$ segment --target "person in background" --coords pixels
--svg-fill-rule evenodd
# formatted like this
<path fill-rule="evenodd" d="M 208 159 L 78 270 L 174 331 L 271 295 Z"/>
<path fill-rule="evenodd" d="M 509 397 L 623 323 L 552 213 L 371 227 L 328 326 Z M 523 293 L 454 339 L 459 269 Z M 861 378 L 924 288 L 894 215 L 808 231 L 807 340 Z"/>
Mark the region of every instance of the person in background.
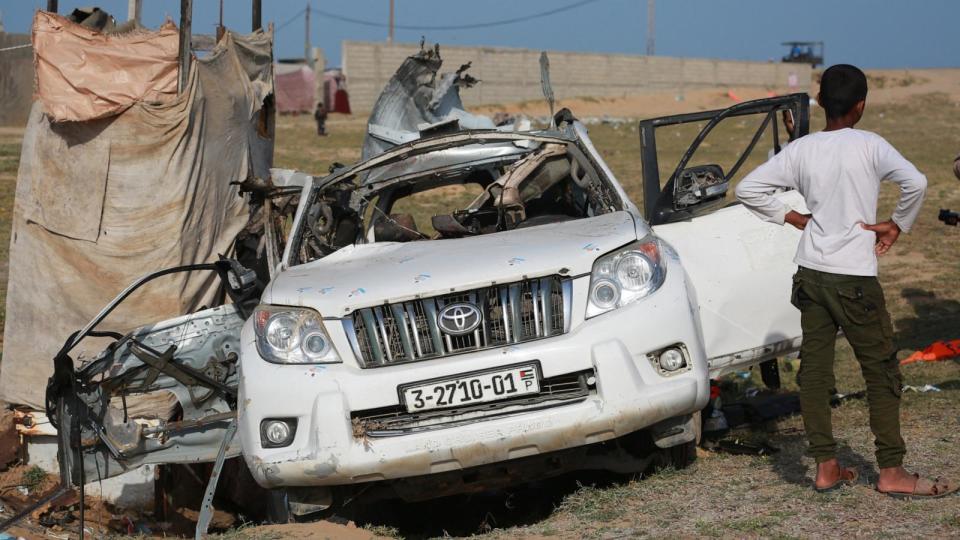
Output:
<path fill-rule="evenodd" d="M 323 102 L 318 102 L 314 113 L 314 117 L 316 121 L 317 127 L 317 136 L 326 136 L 327 134 L 325 127 L 325 123 L 327 118 L 327 110 Z"/>
<path fill-rule="evenodd" d="M 957 490 L 957 484 L 940 478 L 928 479 L 907 472 L 902 465 L 906 449 L 900 427 L 900 403 L 902 380 L 893 339 L 893 330 L 877 274 L 878 256 L 886 254 L 902 233 L 910 229 L 922 206 L 927 182 L 925 176 L 882 137 L 871 132 L 854 129 L 864 112 L 868 84 L 864 73 L 853 65 L 835 65 L 824 71 L 817 100 L 827 113 L 825 130 L 793 140 L 782 151 L 745 177 L 735 190 L 739 200 L 761 219 L 782 225 L 786 223 L 803 231 L 794 261 L 800 266 L 793 279 L 792 302 L 801 312 L 801 368 L 797 375 L 804 427 L 817 468 L 814 486 L 817 491 L 829 491 L 857 481 L 858 471 L 840 466 L 836 458 L 837 444 L 833 438 L 830 399 L 836 385 L 834 373 L 835 341 L 840 328 L 854 350 L 867 386 L 867 395 L 880 475 L 875 488 L 882 493 L 901 498 L 941 497 Z M 889 180 L 900 187 L 900 201 L 889 220 L 875 224 L 880 182 Z M 801 193 L 812 214 L 802 214 L 786 206 L 772 194 L 781 189 L 795 189 Z"/>

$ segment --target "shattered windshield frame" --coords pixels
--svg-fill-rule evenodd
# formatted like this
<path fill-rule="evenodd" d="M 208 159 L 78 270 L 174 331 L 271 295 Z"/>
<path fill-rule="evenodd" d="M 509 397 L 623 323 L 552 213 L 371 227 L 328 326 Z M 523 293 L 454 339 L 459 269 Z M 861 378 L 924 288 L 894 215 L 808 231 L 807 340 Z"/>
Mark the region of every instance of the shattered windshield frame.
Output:
<path fill-rule="evenodd" d="M 579 214 L 567 213 L 567 219 L 579 219 L 625 209 L 628 205 L 612 182 L 571 130 L 509 133 L 492 130 L 472 130 L 418 140 L 399 146 L 348 169 L 338 171 L 312 186 L 292 231 L 287 261 L 289 267 L 319 259 L 349 245 L 387 241 L 432 240 L 464 237 L 501 232 L 515 228 L 551 222 L 543 218 L 536 222 L 525 217 L 520 191 L 513 192 L 506 185 L 513 168 L 519 168 L 547 147 L 561 148 L 548 157 L 568 160 L 562 176 L 552 181 L 557 185 L 566 180 L 573 189 L 581 190 L 580 203 L 583 207 Z M 428 236 L 389 214 L 395 192 L 407 189 L 407 195 L 440 186 L 479 183 L 486 192 L 468 206 L 448 214 L 433 216 L 431 225 L 440 235 Z M 520 209 L 518 216 L 497 216 L 497 227 L 460 223 L 470 215 L 479 216 L 484 207 L 506 213 L 511 205 Z M 373 235 L 373 229 L 378 220 L 388 222 L 405 234 Z M 539 167 L 527 167 L 511 179 L 516 185 L 543 172 Z M 542 192 L 523 190 L 527 196 L 541 196 Z M 379 197 L 384 194 L 390 195 L 382 205 Z M 546 165 L 538 160 L 533 165 Z"/>

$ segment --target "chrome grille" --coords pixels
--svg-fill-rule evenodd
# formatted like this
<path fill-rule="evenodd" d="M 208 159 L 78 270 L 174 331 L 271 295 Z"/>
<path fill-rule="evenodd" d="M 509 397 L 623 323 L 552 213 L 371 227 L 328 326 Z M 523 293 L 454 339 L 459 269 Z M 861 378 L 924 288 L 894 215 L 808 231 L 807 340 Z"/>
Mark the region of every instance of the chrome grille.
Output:
<path fill-rule="evenodd" d="M 566 333 L 569 325 L 572 282 L 557 275 L 433 297 L 355 310 L 343 320 L 346 332 L 363 367 L 374 367 L 441 357 L 535 340 Z M 437 323 L 438 313 L 447 305 L 464 302 L 478 306 L 482 316 L 481 324 L 471 334 L 451 335 L 442 332 Z"/>

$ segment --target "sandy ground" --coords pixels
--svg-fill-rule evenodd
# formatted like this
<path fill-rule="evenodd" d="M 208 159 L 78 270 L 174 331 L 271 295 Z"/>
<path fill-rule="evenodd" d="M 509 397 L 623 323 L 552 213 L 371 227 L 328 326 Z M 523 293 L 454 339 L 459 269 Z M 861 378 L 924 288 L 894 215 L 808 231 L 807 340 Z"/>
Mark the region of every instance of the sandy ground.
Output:
<path fill-rule="evenodd" d="M 725 108 L 740 100 L 751 100 L 790 92 L 787 88 L 732 87 L 651 93 L 619 98 L 578 98 L 558 101 L 557 109 L 568 106 L 578 117 L 617 117 L 642 118 L 703 110 Z M 945 94 L 956 100 L 960 100 L 960 69 L 915 69 L 911 70 L 872 70 L 867 73 L 871 83 L 868 104 L 886 104 L 904 102 L 912 96 L 926 94 Z M 477 107 L 475 111 L 490 114 L 497 112 L 520 113 L 530 116 L 548 115 L 549 111 L 545 102 L 535 101 L 495 107 Z M 801 88 L 797 91 L 807 91 L 814 97 L 819 87 L 814 80 L 808 88 Z"/>

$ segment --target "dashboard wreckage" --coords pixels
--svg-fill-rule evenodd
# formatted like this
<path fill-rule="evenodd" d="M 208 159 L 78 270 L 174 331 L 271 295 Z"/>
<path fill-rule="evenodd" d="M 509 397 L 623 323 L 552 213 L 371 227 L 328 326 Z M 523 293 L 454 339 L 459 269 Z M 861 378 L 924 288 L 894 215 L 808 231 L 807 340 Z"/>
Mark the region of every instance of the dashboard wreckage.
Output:
<path fill-rule="evenodd" d="M 320 177 L 283 170 L 251 189 L 260 200 L 267 265 L 260 278 L 233 259 L 163 271 L 137 281 L 63 347 L 48 386 L 47 409 L 58 427 L 63 480 L 74 484 L 115 475 L 145 463 L 217 462 L 204 504 L 209 508 L 222 460 L 240 455 L 257 483 L 271 492 L 279 520 L 324 509 L 341 495 L 362 491 L 413 500 L 487 489 L 578 469 L 641 470 L 659 455 L 682 467 L 693 459 L 701 409 L 708 403 L 710 378 L 797 350 L 800 316 L 789 304 L 790 262 L 800 232 L 758 221 L 727 197 L 731 180 L 765 134 L 772 133 L 771 153 L 781 150 L 779 115 L 788 110 L 795 120 L 785 131 L 790 140 L 808 132 L 808 96 L 799 94 L 741 103 L 727 109 L 648 120 L 640 124 L 645 212 L 630 199 L 589 138 L 587 128 L 564 108 L 545 129 L 532 129 L 522 121 L 500 126 L 464 110 L 457 90 L 474 82 L 462 69 L 439 78 L 439 51 L 426 49 L 404 61 L 372 112 L 362 161 Z M 97 325 L 130 292 L 167 272 L 208 270 L 219 274 L 229 303 L 119 335 Z M 763 119 L 742 156 L 726 171 L 714 162 L 694 165 L 701 142 L 723 121 L 747 117 Z M 700 134 L 662 182 L 655 139 L 658 128 L 695 123 Z M 93 335 L 114 339 L 98 357 L 75 369 L 71 347 Z M 795 208 L 803 207 L 798 193 L 776 195 Z M 430 224 L 415 214 L 426 203 Z"/>

